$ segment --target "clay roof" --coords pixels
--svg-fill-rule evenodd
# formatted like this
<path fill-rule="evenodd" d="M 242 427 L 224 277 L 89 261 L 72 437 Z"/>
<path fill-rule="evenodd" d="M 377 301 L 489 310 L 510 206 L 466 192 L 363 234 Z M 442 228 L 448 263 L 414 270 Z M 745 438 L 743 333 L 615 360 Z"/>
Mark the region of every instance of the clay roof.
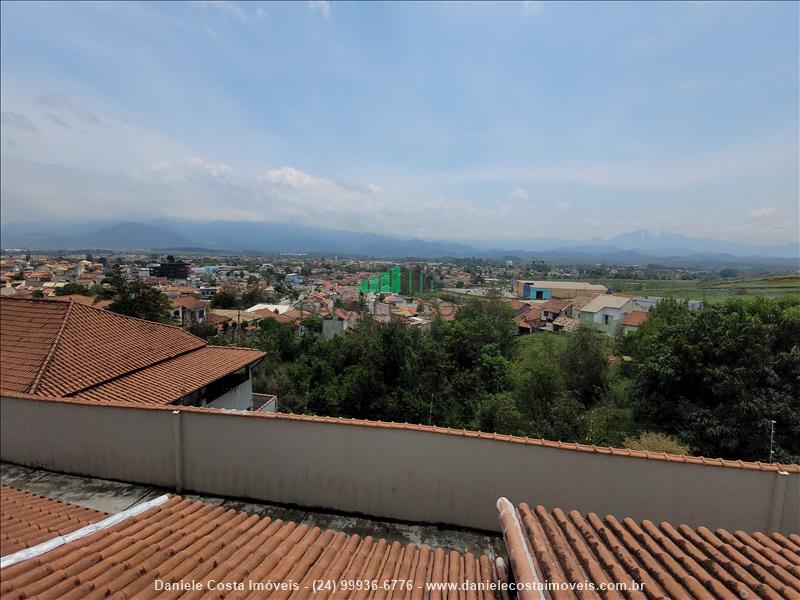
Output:
<path fill-rule="evenodd" d="M 0 556 L 5 556 L 76 530 L 86 525 L 100 520 L 107 516 L 105 513 L 49 499 L 4 485 L 0 485 Z"/>
<path fill-rule="evenodd" d="M 0 301 L 0 338 L 4 365 L 2 387 L 42 395 L 65 396 L 124 374 L 205 346 L 204 341 L 179 328 L 124 316 L 72 302 L 64 303 L 40 300 L 23 300 L 3 297 Z"/>
<path fill-rule="evenodd" d="M 287 317 L 293 320 L 301 319 L 306 318 L 313 315 L 313 313 L 306 311 L 302 311 L 293 308 L 282 313 Z"/>
<path fill-rule="evenodd" d="M 258 319 L 259 317 L 253 313 L 242 310 L 234 309 L 216 309 L 210 309 L 211 313 L 219 315 L 226 318 L 226 319 L 235 323 L 241 323 L 243 322 L 248 323 Z"/>
<path fill-rule="evenodd" d="M 76 302 L 82 304 L 92 306 L 95 302 L 95 298 L 88 296 L 80 294 L 71 294 L 67 295 L 62 295 L 60 296 L 56 295 L 49 298 L 51 300 L 65 302 Z"/>
<path fill-rule="evenodd" d="M 230 321 L 228 317 L 216 313 L 210 310 L 206 316 L 206 322 L 207 322 L 213 325 L 218 325 Z"/>
<path fill-rule="evenodd" d="M 496 582 L 496 567 L 488 557 L 442 550 L 343 533 L 288 521 L 274 520 L 174 496 L 164 502 L 110 526 L 3 569 L 0 591 L 4 598 L 128 598 L 151 597 L 198 599 L 235 597 L 304 599 L 313 597 L 370 598 L 427 598 L 426 583 Z M 384 582 L 412 581 L 413 595 L 407 588 L 349 591 L 312 590 L 314 580 Z M 244 591 L 156 590 L 155 579 L 165 582 L 243 582 Z M 250 584 L 272 583 L 277 589 L 266 591 L 249 591 Z M 493 592 L 479 592 L 469 597 L 479 600 L 494 598 Z"/>
<path fill-rule="evenodd" d="M 291 318 L 285 315 L 278 314 L 269 309 L 262 309 L 260 310 L 254 311 L 253 315 L 254 314 L 261 318 L 265 318 L 272 319 L 280 323 L 285 323 L 290 324 L 294 322 Z"/>
<path fill-rule="evenodd" d="M 619 520 L 612 516 L 602 518 L 592 512 L 585 516 L 576 511 L 568 512 L 557 508 L 551 512 L 540 506 L 533 508 L 524 503 L 515 508 L 505 499 L 499 499 L 498 508 L 511 564 L 517 583 L 562 585 L 593 583 L 597 591 L 605 584 L 627 584 L 629 593 L 607 591 L 602 598 L 717 598 L 731 600 L 746 598 L 778 599 L 798 597 L 800 588 L 800 535 L 792 535 L 734 532 L 718 529 L 713 532 L 705 527 L 691 528 L 685 525 L 674 526 L 665 522 L 656 524 L 648 520 L 638 522 L 629 518 Z M 549 592 L 548 598 L 556 599 L 576 597 L 564 590 Z M 643 593 L 630 592 L 633 583 L 644 584 Z M 577 597 L 600 598 L 598 593 L 588 592 Z M 521 598 L 540 598 L 544 596 L 532 594 Z"/>
<path fill-rule="evenodd" d="M 185 394 L 176 394 L 182 390 L 192 391 L 263 357 L 263 353 L 251 349 L 209 347 L 206 342 L 177 327 L 146 321 L 75 303 L 3 298 L 0 302 L 0 357 L 3 367 L 0 373 L 0 388 L 5 392 L 18 392 L 47 397 L 73 396 L 107 402 L 114 400 L 165 403 L 173 402 Z"/>
<path fill-rule="evenodd" d="M 646 319 L 648 315 L 648 312 L 639 310 L 628 313 L 622 321 L 623 326 L 636 327 L 640 326 Z"/>
<path fill-rule="evenodd" d="M 106 382 L 78 393 L 74 397 L 101 403 L 117 401 L 139 404 L 170 404 L 222 377 L 265 357 L 265 353 L 249 348 L 218 346 L 206 346 L 197 350 Z"/>
<path fill-rule="evenodd" d="M 562 299 L 550 299 L 541 305 L 540 307 L 542 311 L 547 311 L 552 312 L 559 313 L 563 310 L 569 306 L 573 304 L 572 300 Z"/>
<path fill-rule="evenodd" d="M 556 318 L 553 322 L 553 324 L 562 328 L 567 331 L 574 331 L 580 327 L 580 322 L 579 320 L 568 317 L 562 315 Z"/>
<path fill-rule="evenodd" d="M 183 295 L 179 297 L 171 299 L 171 304 L 173 308 L 181 307 L 190 310 L 197 310 L 205 307 L 205 304 L 195 297 L 191 295 Z"/>

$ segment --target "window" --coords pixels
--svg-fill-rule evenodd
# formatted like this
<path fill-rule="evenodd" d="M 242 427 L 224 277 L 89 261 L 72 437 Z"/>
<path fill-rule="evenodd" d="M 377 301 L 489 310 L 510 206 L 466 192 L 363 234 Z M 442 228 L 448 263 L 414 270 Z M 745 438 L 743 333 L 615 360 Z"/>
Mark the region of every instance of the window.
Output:
<path fill-rule="evenodd" d="M 536 291 L 536 299 L 539 300 L 543 299 L 543 291 L 539 290 L 541 291 Z"/>
<path fill-rule="evenodd" d="M 613 321 L 613 317 L 610 315 L 607 314 L 603 315 L 603 321 L 605 325 L 610 325 Z"/>

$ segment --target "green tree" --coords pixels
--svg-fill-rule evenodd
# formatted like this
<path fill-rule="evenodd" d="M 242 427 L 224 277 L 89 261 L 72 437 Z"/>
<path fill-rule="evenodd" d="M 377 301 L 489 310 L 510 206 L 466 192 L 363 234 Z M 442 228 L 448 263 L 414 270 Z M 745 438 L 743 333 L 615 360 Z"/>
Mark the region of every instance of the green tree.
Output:
<path fill-rule="evenodd" d="M 117 313 L 152 321 L 163 322 L 169 322 L 170 299 L 157 289 L 142 282 L 141 281 L 124 282 L 117 290 L 112 303 L 107 309 Z"/>
<path fill-rule="evenodd" d="M 229 309 L 234 309 L 240 307 L 239 297 L 232 287 L 220 291 L 213 296 L 210 302 L 210 308 Z"/>
<path fill-rule="evenodd" d="M 765 461 L 769 456 L 770 421 L 775 421 L 775 456 L 776 460 L 797 461 L 800 457 L 800 297 L 785 297 L 780 299 L 758 298 L 740 299 L 708 306 L 702 311 L 685 313 L 672 320 L 663 318 L 660 304 L 652 310 L 652 314 L 636 334 L 634 377 L 631 392 L 636 418 L 647 429 L 675 436 L 695 452 L 707 456 Z"/>
<path fill-rule="evenodd" d="M 588 408 L 605 397 L 608 385 L 608 359 L 605 345 L 600 333 L 589 327 L 580 326 L 578 330 L 569 336 L 567 346 L 560 358 L 560 363 L 564 376 L 567 389 Z"/>
<path fill-rule="evenodd" d="M 317 334 L 322 334 L 322 318 L 313 315 L 302 319 L 301 324 L 305 329 L 306 331 Z"/>
<path fill-rule="evenodd" d="M 55 295 L 59 296 L 72 295 L 90 295 L 90 289 L 82 285 L 75 283 L 68 283 L 63 286 L 55 288 Z"/>
<path fill-rule="evenodd" d="M 217 328 L 210 324 L 205 322 L 198 322 L 190 325 L 187 329 L 190 333 L 203 339 L 208 340 L 217 334 Z"/>

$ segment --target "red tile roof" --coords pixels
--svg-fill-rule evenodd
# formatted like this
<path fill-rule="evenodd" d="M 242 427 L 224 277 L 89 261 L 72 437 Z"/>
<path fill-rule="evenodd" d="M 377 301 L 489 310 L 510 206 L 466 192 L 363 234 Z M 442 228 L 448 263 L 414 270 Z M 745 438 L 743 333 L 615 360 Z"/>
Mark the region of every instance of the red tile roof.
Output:
<path fill-rule="evenodd" d="M 564 299 L 550 299 L 538 307 L 543 311 L 547 311 L 550 312 L 559 313 L 563 310 L 574 303 L 572 300 Z"/>
<path fill-rule="evenodd" d="M 248 348 L 215 346 L 207 346 L 146 368 L 117 378 L 77 393 L 74 397 L 101 403 L 117 401 L 139 404 L 169 404 L 196 390 L 265 356 L 263 352 Z"/>
<path fill-rule="evenodd" d="M 89 306 L 94 305 L 96 298 L 80 294 L 71 294 L 67 295 L 62 295 L 60 296 L 56 295 L 47 299 L 51 300 L 65 302 L 75 302 Z"/>
<path fill-rule="evenodd" d="M 3 298 L 0 302 L 0 344 L 3 365 L 0 387 L 4 392 L 19 392 L 51 397 L 75 396 L 108 402 L 115 400 L 166 403 L 178 400 L 177 392 L 184 389 L 194 390 L 261 358 L 265 354 L 251 349 L 208 347 L 206 342 L 177 327 L 124 316 L 72 302 L 66 303 L 38 300 Z"/>
<path fill-rule="evenodd" d="M 5 556 L 46 541 L 58 536 L 67 534 L 106 517 L 105 513 L 49 499 L 4 485 L 0 485 L 0 556 Z"/>
<path fill-rule="evenodd" d="M 203 598 L 355 598 L 437 598 L 436 592 L 426 593 L 426 583 L 455 584 L 497 581 L 496 567 L 488 557 L 429 548 L 325 530 L 304 524 L 271 519 L 171 496 L 166 502 L 104 529 L 3 569 L 0 592 L 4 598 L 141 598 L 148 597 L 198 599 Z M 312 590 L 314 580 L 361 582 L 362 589 Z M 156 590 L 155 580 L 167 583 L 199 581 L 202 590 Z M 211 591 L 204 587 L 209 580 L 228 583 L 243 582 L 244 591 Z M 480 591 L 473 595 L 443 593 L 437 597 L 464 597 L 479 600 L 494 598 L 494 593 Z M 250 584 L 273 584 L 272 591 L 249 591 Z M 410 580 L 413 593 L 404 585 Z"/>
<path fill-rule="evenodd" d="M 644 311 L 634 311 L 627 314 L 623 320 L 622 324 L 623 326 L 636 327 L 640 326 L 646 319 L 649 313 Z"/>
<path fill-rule="evenodd" d="M 177 308 L 181 307 L 190 310 L 197 310 L 205 307 L 204 303 L 192 295 L 183 295 L 177 298 L 171 298 L 171 304 L 173 308 Z"/>
<path fill-rule="evenodd" d="M 261 318 L 272 319 L 280 323 L 284 323 L 288 324 L 295 323 L 293 319 L 285 315 L 281 315 L 272 311 L 268 309 L 261 309 L 253 312 L 254 314 Z"/>
<path fill-rule="evenodd" d="M 549 512 L 540 505 L 533 509 L 524 503 L 515 508 L 504 498 L 497 502 L 512 569 L 518 584 L 560 586 L 592 584 L 598 590 L 611 584 L 628 586 L 628 593 L 606 590 L 602 598 L 720 598 L 725 600 L 800 598 L 800 535 L 790 535 L 737 532 L 733 533 L 720 529 L 713 532 L 704 527 L 673 526 L 668 523 L 656 524 L 648 520 L 638 522 L 628 518 L 619 520 L 612 516 L 602 518 L 592 512 L 585 516 L 575 511 L 567 513 L 559 508 Z M 555 599 L 574 597 L 569 591 L 554 590 L 549 597 Z M 600 598 L 599 593 L 588 592 L 577 597 Z M 543 597 L 537 593 L 519 595 L 521 599 Z M 644 586 L 639 593 L 631 592 L 634 583 Z"/>

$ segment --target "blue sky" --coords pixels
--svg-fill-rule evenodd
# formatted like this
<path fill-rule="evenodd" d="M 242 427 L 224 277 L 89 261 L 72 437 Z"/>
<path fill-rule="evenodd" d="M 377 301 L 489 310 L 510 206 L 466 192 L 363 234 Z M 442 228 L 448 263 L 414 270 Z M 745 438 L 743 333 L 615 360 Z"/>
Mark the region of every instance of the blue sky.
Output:
<path fill-rule="evenodd" d="M 365 2 L 80 4 L 2 2 L 2 91 L 2 221 L 186 218 L 291 221 L 339 228 L 458 240 L 607 237 L 638 228 L 761 243 L 798 241 L 800 160 L 798 3 L 537 3 L 369 3 Z"/>

